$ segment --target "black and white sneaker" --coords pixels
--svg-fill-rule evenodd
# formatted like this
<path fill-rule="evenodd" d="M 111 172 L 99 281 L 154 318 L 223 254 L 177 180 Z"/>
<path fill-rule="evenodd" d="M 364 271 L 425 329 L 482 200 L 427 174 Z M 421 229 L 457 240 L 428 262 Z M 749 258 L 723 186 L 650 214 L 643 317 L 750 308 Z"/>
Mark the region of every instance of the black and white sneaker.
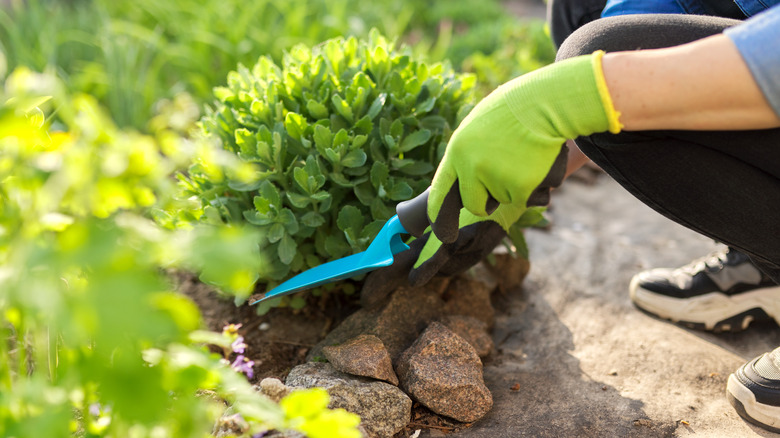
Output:
<path fill-rule="evenodd" d="M 741 366 L 737 371 L 730 375 L 727 386 L 727 398 L 739 414 L 749 422 L 774 432 L 780 432 L 780 347 L 754 359 Z"/>
<path fill-rule="evenodd" d="M 635 305 L 642 310 L 659 317 L 683 324 L 691 328 L 715 331 L 738 331 L 746 329 L 751 322 L 772 319 L 780 323 L 780 287 L 754 265 L 747 256 L 733 249 L 726 248 L 704 258 L 696 260 L 685 266 L 675 269 L 660 268 L 642 272 L 634 276 L 630 285 L 630 296 Z"/>

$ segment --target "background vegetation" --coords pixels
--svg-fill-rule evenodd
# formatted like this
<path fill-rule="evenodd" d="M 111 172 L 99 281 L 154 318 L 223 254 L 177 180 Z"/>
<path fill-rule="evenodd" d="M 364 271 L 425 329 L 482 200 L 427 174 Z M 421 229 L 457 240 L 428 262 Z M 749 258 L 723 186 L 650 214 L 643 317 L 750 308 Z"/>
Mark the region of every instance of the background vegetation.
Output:
<path fill-rule="evenodd" d="M 518 74 L 554 60 L 552 46 L 539 21 L 520 21 L 506 12 L 498 0 L 442 0 L 370 2 L 355 0 L 292 0 L 281 2 L 266 0 L 241 1 L 237 0 L 166 1 L 148 0 L 124 1 L 108 0 L 8 0 L 10 5 L 0 9 L 0 48 L 5 53 L 10 70 L 24 65 L 35 71 L 52 71 L 64 80 L 69 90 L 85 92 L 96 97 L 119 126 L 151 131 L 160 124 L 149 126 L 155 114 L 166 113 L 172 126 L 182 128 L 198 118 L 203 103 L 212 101 L 212 87 L 225 83 L 226 74 L 240 64 L 253 65 L 262 54 L 280 63 L 283 51 L 301 43 L 310 46 L 336 36 L 365 37 L 373 26 L 386 36 L 411 44 L 415 53 L 433 63 L 449 58 L 455 68 L 478 71 L 483 90 L 488 90 Z"/>

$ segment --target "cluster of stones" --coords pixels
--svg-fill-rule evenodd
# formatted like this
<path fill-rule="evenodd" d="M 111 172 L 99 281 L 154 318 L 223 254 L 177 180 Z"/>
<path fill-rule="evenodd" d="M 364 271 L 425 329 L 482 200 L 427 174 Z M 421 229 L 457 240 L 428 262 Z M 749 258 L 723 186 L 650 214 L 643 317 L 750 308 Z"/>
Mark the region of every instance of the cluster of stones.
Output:
<path fill-rule="evenodd" d="M 493 324 L 495 311 L 491 303 L 491 293 L 498 288 L 507 289 L 519 285 L 528 271 L 528 261 L 499 255 L 497 265 L 489 269 L 482 265 L 459 277 L 437 279 L 420 288 L 401 288 L 395 291 L 385 305 L 377 309 L 361 309 L 349 317 L 308 353 L 308 362 L 292 369 L 284 383 L 274 379 L 266 379 L 258 386 L 261 391 L 276 400 L 294 388 L 324 387 L 331 396 L 330 408 L 341 408 L 359 415 L 364 434 L 369 437 L 391 437 L 409 424 L 413 399 L 436 413 L 464 423 L 473 422 L 483 417 L 492 407 L 492 395 L 484 383 L 482 358 L 488 357 L 494 347 L 489 331 Z"/>

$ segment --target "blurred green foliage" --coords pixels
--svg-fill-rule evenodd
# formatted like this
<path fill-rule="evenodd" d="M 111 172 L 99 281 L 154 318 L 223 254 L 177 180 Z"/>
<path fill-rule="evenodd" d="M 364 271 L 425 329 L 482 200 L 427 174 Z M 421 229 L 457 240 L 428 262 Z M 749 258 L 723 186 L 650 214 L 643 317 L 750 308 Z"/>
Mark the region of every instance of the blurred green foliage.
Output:
<path fill-rule="evenodd" d="M 515 50 L 527 52 L 545 34 L 532 27 L 534 35 L 528 37 L 517 33 L 508 38 L 503 23 L 513 20 L 497 0 L 441 0 L 370 2 L 355 0 L 289 0 L 281 3 L 268 0 L 203 0 L 196 2 L 184 0 L 7 0 L 10 5 L 0 9 L 0 48 L 7 56 L 9 67 L 26 66 L 35 71 L 52 71 L 64 80 L 70 90 L 87 93 L 97 97 L 119 126 L 150 131 L 149 121 L 160 111 L 159 100 L 172 101 L 184 92 L 193 96 L 196 110 L 211 99 L 211 87 L 223 83 L 226 74 L 240 64 L 253 65 L 262 54 L 280 62 L 284 51 L 300 43 L 311 46 L 332 37 L 343 36 L 365 37 L 373 26 L 384 34 L 412 44 L 417 55 L 426 55 L 431 62 L 451 58 L 455 67 L 474 52 L 488 56 L 498 53 L 496 61 L 509 62 Z M 491 69 L 483 62 L 480 71 Z"/>
<path fill-rule="evenodd" d="M 220 259 L 227 261 L 209 272 L 212 282 L 235 294 L 249 294 L 262 259 L 252 241 L 258 240 L 258 230 L 205 226 L 173 231 L 162 229 L 149 219 L 149 210 L 174 202 L 171 173 L 177 166 L 176 160 L 165 155 L 156 139 L 117 129 L 90 97 L 77 96 L 70 100 L 53 78 L 19 69 L 5 81 L 0 98 L 0 301 L 0 436 L 9 437 L 158 437 L 202 437 L 209 433 L 228 402 L 248 423 L 247 434 L 272 429 L 307 430 L 329 418 L 330 431 L 355 429 L 356 419 L 350 413 L 325 411 L 320 393 L 303 393 L 296 397 L 318 405 L 320 410 L 301 420 L 301 412 L 276 405 L 258 394 L 225 360 L 194 341 L 202 322 L 196 305 L 173 290 L 173 285 L 162 273 L 163 268 L 182 267 L 198 271 Z M 52 130 L 40 106 L 57 109 L 64 130 Z M 176 151 L 199 151 L 181 144 Z"/>

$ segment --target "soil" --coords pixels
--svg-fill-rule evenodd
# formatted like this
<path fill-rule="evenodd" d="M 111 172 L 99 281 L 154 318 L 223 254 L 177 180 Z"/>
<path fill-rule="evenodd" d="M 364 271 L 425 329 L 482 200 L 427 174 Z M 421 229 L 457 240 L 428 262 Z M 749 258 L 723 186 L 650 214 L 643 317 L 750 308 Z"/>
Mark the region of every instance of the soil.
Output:
<path fill-rule="evenodd" d="M 220 333 L 227 324 L 241 324 L 239 331 L 247 345 L 245 356 L 254 361 L 254 377 L 249 381 L 254 384 L 269 376 L 284 381 L 291 368 L 304 363 L 308 351 L 348 316 L 360 308 L 357 294 L 350 296 L 340 293 L 325 293 L 319 298 L 306 293 L 307 305 L 302 309 L 274 308 L 264 315 L 257 315 L 256 308 L 247 304 L 236 306 L 232 299 L 222 296 L 211 287 L 199 281 L 195 275 L 187 273 L 176 273 L 179 291 L 191 298 L 200 308 L 207 329 Z M 418 403 L 414 403 L 409 425 L 394 437 L 399 438 L 408 438 L 421 429 L 436 432 L 435 436 L 469 428 L 470 424 L 461 423 L 436 414 Z"/>
<path fill-rule="evenodd" d="M 320 297 L 308 296 L 308 303 L 303 309 L 275 308 L 264 315 L 258 315 L 255 307 L 245 304 L 237 307 L 231 298 L 223 297 L 211 287 L 199 281 L 196 276 L 188 273 L 178 273 L 179 290 L 193 300 L 201 310 L 207 328 L 220 333 L 227 324 L 241 324 L 239 331 L 247 345 L 245 356 L 254 361 L 254 376 L 250 381 L 258 384 L 263 378 L 272 377 L 284 380 L 291 369 L 297 365 L 304 363 L 307 352 L 312 347 L 345 318 L 358 309 L 357 297 L 350 297 L 343 294 L 324 294 Z"/>

